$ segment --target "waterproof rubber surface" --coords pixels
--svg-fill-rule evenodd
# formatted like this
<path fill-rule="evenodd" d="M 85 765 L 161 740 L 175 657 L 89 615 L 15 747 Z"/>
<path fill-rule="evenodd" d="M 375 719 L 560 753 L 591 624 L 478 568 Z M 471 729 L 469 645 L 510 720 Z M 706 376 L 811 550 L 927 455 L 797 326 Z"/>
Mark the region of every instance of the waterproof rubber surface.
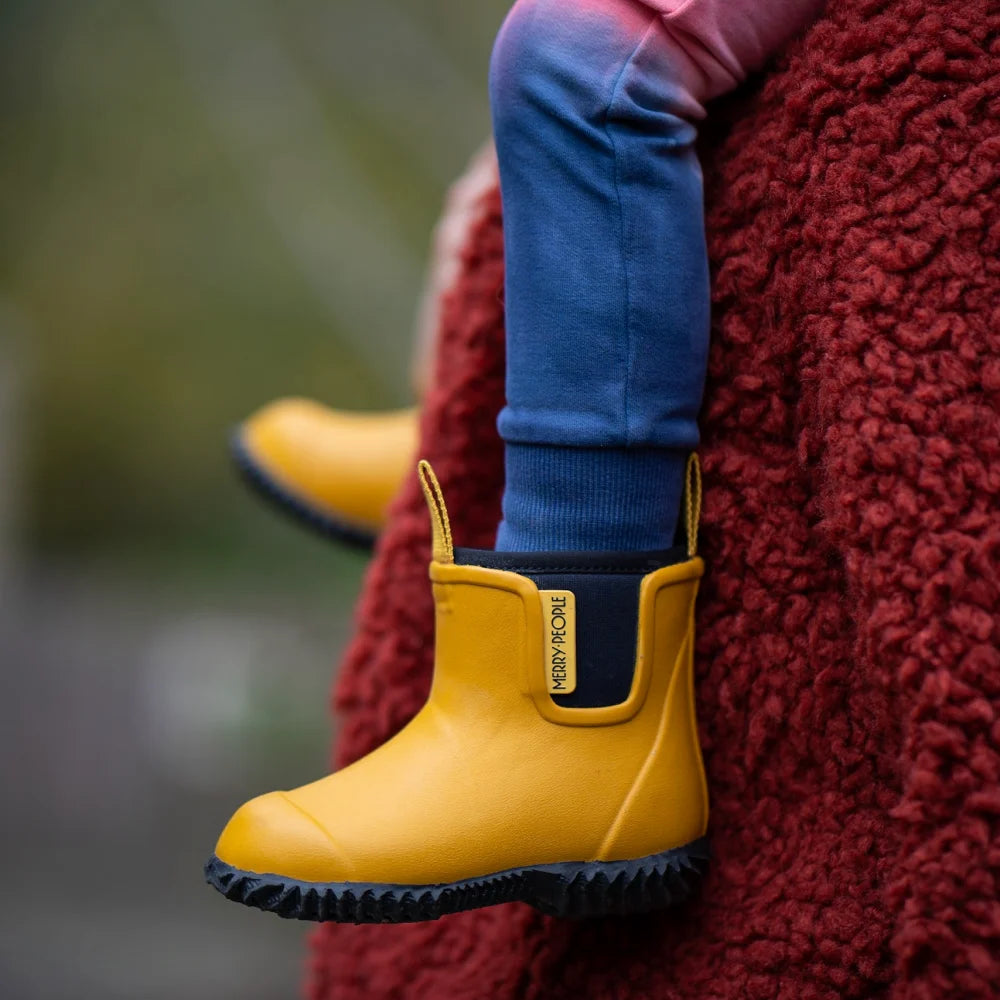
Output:
<path fill-rule="evenodd" d="M 276 508 L 289 515 L 300 524 L 325 537 L 346 545 L 365 550 L 372 550 L 377 536 L 370 531 L 339 521 L 328 513 L 316 509 L 275 481 L 256 460 L 244 444 L 238 427 L 231 435 L 230 450 L 237 469 L 242 479 L 254 492 Z"/>
<path fill-rule="evenodd" d="M 643 913 L 668 907 L 689 897 L 707 868 L 709 855 L 707 839 L 703 838 L 688 845 L 641 859 L 615 862 L 564 863 L 518 868 L 467 880 L 437 885 L 402 885 L 367 883 L 312 883 L 238 870 L 213 856 L 205 867 L 206 880 L 228 898 L 291 919 L 351 923 L 400 923 L 435 920 L 447 914 L 508 902 L 523 901 L 550 915 L 576 918 Z"/>

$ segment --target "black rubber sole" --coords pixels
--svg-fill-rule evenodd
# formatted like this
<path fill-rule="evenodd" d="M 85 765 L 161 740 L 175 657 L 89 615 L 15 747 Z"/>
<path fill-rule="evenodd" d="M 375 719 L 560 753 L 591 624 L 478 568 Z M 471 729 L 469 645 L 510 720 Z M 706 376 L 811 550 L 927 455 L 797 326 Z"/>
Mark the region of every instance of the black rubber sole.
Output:
<path fill-rule="evenodd" d="M 324 512 L 318 511 L 277 483 L 255 460 L 243 443 L 239 428 L 232 432 L 230 440 L 230 452 L 241 478 L 253 491 L 272 506 L 289 516 L 299 524 L 326 538 L 360 550 L 369 551 L 373 548 L 377 538 L 376 534 L 339 521 Z"/>
<path fill-rule="evenodd" d="M 691 895 L 707 868 L 709 855 L 706 837 L 685 846 L 641 859 L 615 862 L 563 863 L 512 869 L 483 877 L 436 885 L 403 885 L 368 883 L 311 883 L 239 870 L 214 857 L 205 865 L 205 880 L 230 899 L 290 919 L 352 923 L 396 923 L 434 920 L 448 914 L 508 902 L 523 901 L 552 916 L 577 918 L 645 913 L 680 903 Z"/>

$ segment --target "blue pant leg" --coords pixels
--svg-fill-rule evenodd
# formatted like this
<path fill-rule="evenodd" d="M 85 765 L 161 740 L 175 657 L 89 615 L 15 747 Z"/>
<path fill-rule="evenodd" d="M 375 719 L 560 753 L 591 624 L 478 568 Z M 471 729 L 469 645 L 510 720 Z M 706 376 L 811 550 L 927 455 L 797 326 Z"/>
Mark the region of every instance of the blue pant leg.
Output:
<path fill-rule="evenodd" d="M 507 279 L 507 404 L 498 421 L 506 446 L 507 480 L 498 549 L 660 549 L 670 544 L 680 502 L 686 454 L 698 441 L 697 419 L 708 355 L 709 289 L 700 168 L 693 147 L 701 107 L 682 85 L 672 41 L 654 12 L 633 0 L 518 0 L 499 35 L 491 67 L 491 97 L 503 195 Z"/>
<path fill-rule="evenodd" d="M 698 442 L 697 417 L 703 389 L 709 330 L 709 289 L 701 173 L 694 149 L 695 121 L 703 112 L 680 83 L 670 39 L 655 12 L 629 0 L 519 0 L 498 36 L 491 67 L 491 96 L 504 206 L 508 355 L 507 404 L 498 424 L 507 443 L 588 447 L 692 449 Z"/>

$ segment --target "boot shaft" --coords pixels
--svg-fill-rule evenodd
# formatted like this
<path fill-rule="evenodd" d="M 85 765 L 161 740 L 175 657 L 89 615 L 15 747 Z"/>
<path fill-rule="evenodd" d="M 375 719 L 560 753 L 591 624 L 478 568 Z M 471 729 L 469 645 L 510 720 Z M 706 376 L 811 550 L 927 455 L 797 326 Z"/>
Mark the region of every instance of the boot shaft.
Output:
<path fill-rule="evenodd" d="M 566 795 L 567 810 L 560 820 L 593 838 L 592 857 L 602 860 L 641 856 L 661 850 L 664 843 L 682 844 L 703 836 L 707 825 L 708 795 L 697 734 L 693 678 L 694 606 L 705 564 L 694 552 L 700 491 L 695 472 L 688 490 L 688 547 L 675 555 L 678 561 L 641 575 L 635 609 L 634 646 L 625 652 L 630 675 L 619 701 L 587 707 L 572 707 L 552 689 L 552 594 L 527 575 L 489 566 L 456 564 L 446 506 L 432 471 L 421 471 L 434 525 L 435 555 L 430 568 L 436 611 L 434 680 L 426 710 L 450 727 L 481 729 L 502 742 L 512 738 L 517 755 L 523 746 L 537 746 L 544 759 L 538 762 L 542 782 L 548 782 L 557 812 L 559 796 Z M 571 572 L 559 576 L 564 596 L 592 583 L 582 574 L 576 579 Z M 574 814 L 581 786 L 594 788 L 587 818 Z M 476 553 L 459 549 L 460 560 L 475 559 Z M 491 553 L 480 553 L 482 561 L 504 561 Z M 585 631 L 577 619 L 564 631 Z M 621 649 L 609 649 L 608 656 L 622 656 Z"/>

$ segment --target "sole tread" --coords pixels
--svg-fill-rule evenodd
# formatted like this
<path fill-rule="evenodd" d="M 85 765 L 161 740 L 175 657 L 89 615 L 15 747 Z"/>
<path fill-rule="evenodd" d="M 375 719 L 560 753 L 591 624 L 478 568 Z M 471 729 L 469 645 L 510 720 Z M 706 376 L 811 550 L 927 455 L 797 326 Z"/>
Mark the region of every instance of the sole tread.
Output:
<path fill-rule="evenodd" d="M 428 886 L 354 883 L 307 883 L 274 875 L 241 871 L 213 856 L 205 866 L 206 881 L 230 899 L 291 919 L 353 923 L 396 923 L 434 920 L 451 913 L 514 901 L 525 902 L 550 915 L 575 918 L 644 913 L 677 904 L 690 896 L 707 867 L 709 856 L 706 838 L 688 845 L 645 858 L 630 861 L 551 864 L 520 868 L 462 881 Z"/>

